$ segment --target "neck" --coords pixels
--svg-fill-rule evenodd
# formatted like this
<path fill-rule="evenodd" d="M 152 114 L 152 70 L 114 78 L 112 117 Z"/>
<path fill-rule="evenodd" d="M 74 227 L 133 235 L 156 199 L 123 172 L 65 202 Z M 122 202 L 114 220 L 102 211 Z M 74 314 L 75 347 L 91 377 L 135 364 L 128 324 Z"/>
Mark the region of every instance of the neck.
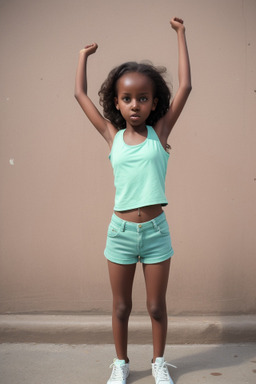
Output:
<path fill-rule="evenodd" d="M 146 124 L 145 124 L 138 126 L 133 126 L 129 124 L 126 125 L 126 130 L 130 131 L 131 132 L 135 132 L 141 134 L 147 131 L 147 129 Z"/>

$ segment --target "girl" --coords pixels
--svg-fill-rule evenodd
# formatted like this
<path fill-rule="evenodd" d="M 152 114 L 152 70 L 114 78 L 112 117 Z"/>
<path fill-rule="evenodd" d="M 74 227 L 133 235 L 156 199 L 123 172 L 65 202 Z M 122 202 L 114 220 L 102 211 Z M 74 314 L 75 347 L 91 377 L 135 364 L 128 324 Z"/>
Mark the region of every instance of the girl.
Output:
<path fill-rule="evenodd" d="M 167 163 L 169 157 L 167 139 L 185 104 L 191 90 L 190 68 L 183 21 L 176 17 L 169 22 L 177 34 L 178 44 L 178 70 L 179 86 L 171 104 L 169 106 L 171 94 L 159 71 L 151 65 L 131 62 L 119 66 L 112 70 L 99 91 L 100 101 L 104 111 L 104 118 L 87 95 L 87 81 L 86 70 L 88 57 L 97 51 L 97 43 L 85 46 L 80 52 L 75 84 L 75 96 L 86 115 L 108 144 L 111 152 L 109 157 L 113 168 L 116 191 L 114 211 L 108 231 L 105 253 L 107 259 L 113 298 L 112 326 L 117 358 L 112 364 L 113 370 L 107 384 L 125 384 L 129 373 L 129 362 L 127 350 L 128 321 L 132 306 L 132 288 L 137 261 L 142 262 L 145 279 L 148 311 L 152 322 L 153 348 L 152 373 L 157 384 L 169 384 L 173 382 L 170 376 L 163 356 L 165 347 L 167 328 L 166 294 L 170 265 L 170 259 L 173 253 L 168 225 L 162 207 L 167 205 L 165 193 L 165 180 Z"/>

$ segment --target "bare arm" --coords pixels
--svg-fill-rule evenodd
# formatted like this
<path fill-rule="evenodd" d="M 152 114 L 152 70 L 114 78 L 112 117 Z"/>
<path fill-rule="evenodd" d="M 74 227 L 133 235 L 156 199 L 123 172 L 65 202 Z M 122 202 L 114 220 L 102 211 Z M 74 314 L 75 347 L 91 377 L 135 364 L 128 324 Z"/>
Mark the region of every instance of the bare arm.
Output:
<path fill-rule="evenodd" d="M 79 54 L 79 59 L 76 73 L 75 84 L 75 97 L 86 115 L 91 122 L 99 132 L 111 146 L 115 133 L 115 129 L 109 121 L 104 118 L 91 100 L 87 94 L 87 62 L 88 58 L 91 54 L 95 53 L 98 47 L 96 43 L 84 47 Z"/>
<path fill-rule="evenodd" d="M 163 139 L 167 139 L 173 127 L 181 113 L 189 95 L 192 89 L 191 80 L 190 65 L 188 52 L 185 33 L 185 28 L 183 24 L 183 20 L 175 18 L 170 21 L 172 28 L 176 31 L 177 35 L 178 45 L 178 76 L 179 86 L 168 111 L 164 117 L 159 121 L 155 127 L 159 129 L 159 133 Z"/>

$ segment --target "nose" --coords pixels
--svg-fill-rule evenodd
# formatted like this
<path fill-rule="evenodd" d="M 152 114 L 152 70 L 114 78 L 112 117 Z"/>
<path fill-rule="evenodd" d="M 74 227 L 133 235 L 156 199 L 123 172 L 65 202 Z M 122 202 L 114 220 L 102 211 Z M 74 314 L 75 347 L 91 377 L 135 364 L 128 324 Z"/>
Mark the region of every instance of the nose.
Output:
<path fill-rule="evenodd" d="M 132 102 L 131 106 L 132 110 L 138 110 L 139 106 L 137 99 L 133 99 Z"/>

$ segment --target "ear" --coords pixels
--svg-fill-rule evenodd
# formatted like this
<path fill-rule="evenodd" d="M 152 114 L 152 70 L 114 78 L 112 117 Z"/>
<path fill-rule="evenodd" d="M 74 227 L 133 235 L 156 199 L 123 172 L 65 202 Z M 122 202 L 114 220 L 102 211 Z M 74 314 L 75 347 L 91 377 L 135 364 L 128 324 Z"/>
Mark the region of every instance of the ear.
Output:
<path fill-rule="evenodd" d="M 152 107 L 152 111 L 154 111 L 156 109 L 158 102 L 158 98 L 154 98 Z"/>
<path fill-rule="evenodd" d="M 114 101 L 116 109 L 119 110 L 120 108 L 119 109 L 118 98 L 116 97 L 114 97 Z"/>

